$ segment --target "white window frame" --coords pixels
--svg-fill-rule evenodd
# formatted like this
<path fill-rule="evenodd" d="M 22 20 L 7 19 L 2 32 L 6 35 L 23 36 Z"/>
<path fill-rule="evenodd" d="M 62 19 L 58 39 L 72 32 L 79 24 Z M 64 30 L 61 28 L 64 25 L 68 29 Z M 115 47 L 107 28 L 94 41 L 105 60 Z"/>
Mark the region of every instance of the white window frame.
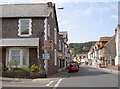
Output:
<path fill-rule="evenodd" d="M 63 42 L 63 54 L 65 51 L 65 46 Z"/>
<path fill-rule="evenodd" d="M 26 66 L 24 67 L 29 67 L 29 49 L 25 48 L 26 49 L 22 48 L 8 48 L 6 52 L 6 66 L 8 62 L 12 60 L 11 57 L 12 56 L 11 53 L 12 50 L 20 50 L 20 65 L 17 67 Z M 23 52 L 24 50 L 27 51 L 27 65 L 23 65 Z"/>
<path fill-rule="evenodd" d="M 30 19 L 19 19 L 18 24 L 19 29 L 18 30 L 18 36 L 25 37 L 31 36 L 32 34 L 32 20 Z M 21 34 L 21 21 L 25 21 L 23 20 L 29 20 L 29 34 Z"/>
<path fill-rule="evenodd" d="M 57 65 L 57 51 L 58 50 L 54 49 L 54 65 Z"/>
<path fill-rule="evenodd" d="M 57 31 L 55 27 L 54 30 L 54 43 L 57 44 Z"/>
<path fill-rule="evenodd" d="M 59 50 L 61 50 L 61 40 L 59 40 Z"/>
<path fill-rule="evenodd" d="M 48 23 L 47 35 L 50 37 L 50 25 Z"/>

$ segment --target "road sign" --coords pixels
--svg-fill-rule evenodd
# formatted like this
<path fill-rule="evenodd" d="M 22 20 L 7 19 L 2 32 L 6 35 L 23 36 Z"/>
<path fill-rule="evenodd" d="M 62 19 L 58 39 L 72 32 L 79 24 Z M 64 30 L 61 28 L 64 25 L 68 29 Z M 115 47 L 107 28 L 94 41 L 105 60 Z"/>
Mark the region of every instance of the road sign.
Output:
<path fill-rule="evenodd" d="M 46 53 L 48 54 L 42 54 L 42 59 L 50 59 L 50 54 Z"/>
<path fill-rule="evenodd" d="M 53 44 L 53 41 L 51 40 L 46 40 L 45 39 L 44 44 Z"/>
<path fill-rule="evenodd" d="M 42 49 L 45 50 L 53 50 L 53 47 L 47 47 L 43 46 Z"/>
<path fill-rule="evenodd" d="M 51 40 L 45 40 L 44 42 L 44 46 L 41 48 L 44 50 L 53 50 L 53 41 Z"/>

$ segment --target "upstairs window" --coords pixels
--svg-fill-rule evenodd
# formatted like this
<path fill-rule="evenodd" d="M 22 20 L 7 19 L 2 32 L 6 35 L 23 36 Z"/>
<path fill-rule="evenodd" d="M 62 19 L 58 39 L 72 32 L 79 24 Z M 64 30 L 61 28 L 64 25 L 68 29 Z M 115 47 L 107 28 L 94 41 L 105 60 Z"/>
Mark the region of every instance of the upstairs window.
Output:
<path fill-rule="evenodd" d="M 57 65 L 57 51 L 58 50 L 54 49 L 54 65 Z"/>
<path fill-rule="evenodd" d="M 47 35 L 50 37 L 50 25 L 48 25 Z"/>
<path fill-rule="evenodd" d="M 61 50 L 61 40 L 59 40 L 59 50 Z"/>
<path fill-rule="evenodd" d="M 21 19 L 20 18 L 19 23 L 18 27 L 19 25 L 18 35 L 21 36 L 29 36 L 33 33 L 30 32 L 32 31 L 31 27 L 32 27 L 31 23 L 32 23 L 31 19 Z"/>
<path fill-rule="evenodd" d="M 55 27 L 54 30 L 54 43 L 57 44 L 57 31 Z"/>

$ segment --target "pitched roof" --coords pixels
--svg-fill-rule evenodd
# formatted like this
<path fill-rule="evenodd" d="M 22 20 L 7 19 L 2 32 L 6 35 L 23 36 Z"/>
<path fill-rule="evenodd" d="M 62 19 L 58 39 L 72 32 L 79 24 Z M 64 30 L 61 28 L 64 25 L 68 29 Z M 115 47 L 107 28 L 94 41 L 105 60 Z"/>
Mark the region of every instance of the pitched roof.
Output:
<path fill-rule="evenodd" d="M 104 45 L 106 46 L 113 40 L 115 40 L 115 35 Z"/>
<path fill-rule="evenodd" d="M 12 4 L 4 5 L 0 5 L 0 9 L 2 9 L 2 16 L 0 16 L 1 17 L 48 17 L 52 11 L 52 8 L 50 7 L 54 6 L 54 4 L 51 5 L 53 6 L 49 7 L 47 3 L 38 3 L 36 4 Z"/>
<path fill-rule="evenodd" d="M 102 37 L 101 36 L 100 41 L 108 41 L 113 37 Z"/>
<path fill-rule="evenodd" d="M 61 35 L 63 35 L 63 38 L 67 39 L 68 42 L 68 35 L 67 31 L 62 31 L 58 33 Z"/>

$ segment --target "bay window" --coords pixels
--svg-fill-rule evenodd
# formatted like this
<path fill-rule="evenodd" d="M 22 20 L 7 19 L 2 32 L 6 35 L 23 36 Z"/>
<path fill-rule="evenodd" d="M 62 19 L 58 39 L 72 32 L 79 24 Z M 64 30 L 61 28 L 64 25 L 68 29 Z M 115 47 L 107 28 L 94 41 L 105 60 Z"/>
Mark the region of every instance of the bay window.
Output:
<path fill-rule="evenodd" d="M 7 58 L 7 62 L 10 62 L 12 60 L 16 60 L 18 64 L 17 66 L 20 67 L 20 66 L 24 66 L 28 67 L 29 65 L 29 50 L 27 49 L 19 49 L 15 48 L 11 48 L 7 50 L 7 56 L 8 54 Z"/>

